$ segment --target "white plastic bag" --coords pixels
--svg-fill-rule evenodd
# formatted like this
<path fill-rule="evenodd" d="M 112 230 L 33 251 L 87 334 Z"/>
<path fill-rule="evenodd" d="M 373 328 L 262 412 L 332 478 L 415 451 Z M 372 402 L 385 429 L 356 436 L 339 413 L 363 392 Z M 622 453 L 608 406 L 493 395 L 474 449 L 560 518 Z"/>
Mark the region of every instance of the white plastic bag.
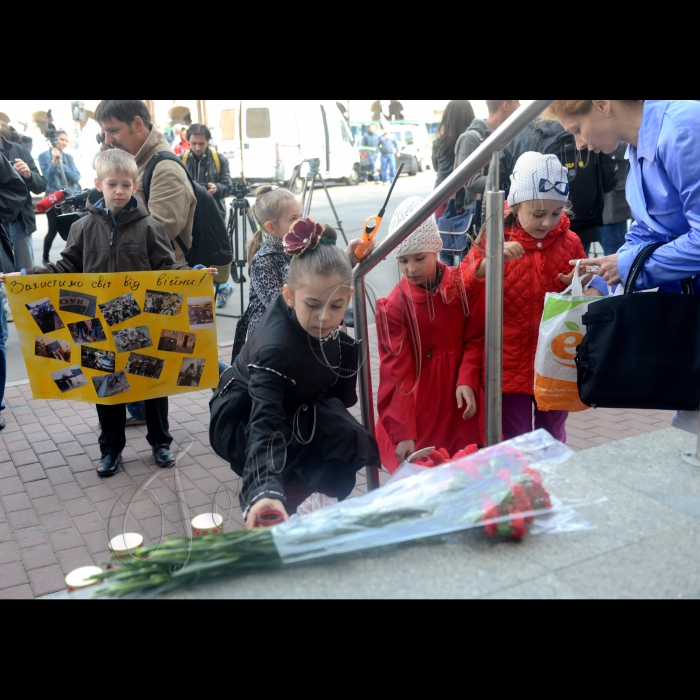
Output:
<path fill-rule="evenodd" d="M 553 410 L 575 412 L 587 410 L 587 406 L 580 401 L 577 383 L 577 371 L 575 361 L 576 352 L 586 332 L 581 320 L 591 304 L 603 298 L 585 296 L 579 275 L 580 260 L 575 268 L 573 282 L 569 288 L 562 293 L 550 293 L 546 295 L 543 316 L 540 327 L 538 345 L 535 363 L 535 382 L 534 393 L 539 411 Z"/>

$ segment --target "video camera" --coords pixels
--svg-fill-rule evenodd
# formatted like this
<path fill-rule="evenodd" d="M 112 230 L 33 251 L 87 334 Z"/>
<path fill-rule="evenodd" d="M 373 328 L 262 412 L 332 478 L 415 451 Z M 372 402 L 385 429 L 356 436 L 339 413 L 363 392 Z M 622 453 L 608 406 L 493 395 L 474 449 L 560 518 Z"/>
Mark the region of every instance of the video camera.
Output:
<path fill-rule="evenodd" d="M 250 186 L 244 180 L 239 182 L 234 182 L 234 186 L 235 190 L 234 195 L 236 199 L 242 199 L 251 194 L 252 191 Z"/>
<path fill-rule="evenodd" d="M 87 206 L 89 202 L 94 204 L 103 196 L 94 188 L 71 194 L 65 190 L 59 191 L 38 203 L 37 209 L 41 214 L 55 208 L 58 214 L 56 221 L 57 230 L 62 239 L 66 242 L 71 227 L 75 222 L 88 215 Z"/>

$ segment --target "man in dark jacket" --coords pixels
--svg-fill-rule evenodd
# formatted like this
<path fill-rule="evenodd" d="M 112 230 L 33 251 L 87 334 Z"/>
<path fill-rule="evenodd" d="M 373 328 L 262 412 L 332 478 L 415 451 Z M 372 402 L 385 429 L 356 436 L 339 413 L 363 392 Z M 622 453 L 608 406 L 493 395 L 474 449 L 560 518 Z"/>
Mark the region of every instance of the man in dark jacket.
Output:
<path fill-rule="evenodd" d="M 6 158 L 4 154 L 0 153 L 0 272 L 13 271 L 15 266 L 13 250 L 10 233 L 7 227 L 18 217 L 27 198 L 27 188 L 24 180 Z M 0 326 L 0 412 L 5 408 L 3 404 L 6 376 L 6 353 L 5 349 L 6 335 Z M 0 321 L 2 325 L 6 325 L 4 309 L 0 303 Z M 0 413 L 0 431 L 6 427 L 5 420 Z"/>
<path fill-rule="evenodd" d="M 32 235 L 37 229 L 33 203 L 30 193 L 41 194 L 46 191 L 46 181 L 39 171 L 29 151 L 21 145 L 11 140 L 11 130 L 4 122 L 0 122 L 0 148 L 8 160 L 25 181 L 28 192 L 21 212 L 15 221 L 11 222 L 10 226 L 15 256 L 16 271 L 32 266 L 34 262 Z"/>
<path fill-rule="evenodd" d="M 605 256 L 615 255 L 625 243 L 629 220 L 632 219 L 632 212 L 626 198 L 626 184 L 630 168 L 629 160 L 625 159 L 628 144 L 620 143 L 615 151 L 611 154 L 618 166 L 618 174 L 617 183 L 614 190 L 605 194 L 605 204 L 603 216 L 603 225 L 599 232 L 601 242 Z"/>
<path fill-rule="evenodd" d="M 194 181 L 204 186 L 215 199 L 225 221 L 226 218 L 226 208 L 225 199 L 233 194 L 233 184 L 231 179 L 229 162 L 227 158 L 210 147 L 212 135 L 208 127 L 202 124 L 192 124 L 187 131 L 187 137 L 190 147 L 181 157 Z"/>

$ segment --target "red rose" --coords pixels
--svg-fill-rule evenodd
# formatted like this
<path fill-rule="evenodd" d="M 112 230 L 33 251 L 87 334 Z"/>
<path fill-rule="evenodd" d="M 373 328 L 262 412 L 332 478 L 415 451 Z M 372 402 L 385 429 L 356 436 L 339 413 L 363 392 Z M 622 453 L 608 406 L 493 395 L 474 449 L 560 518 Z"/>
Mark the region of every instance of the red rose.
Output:
<path fill-rule="evenodd" d="M 486 501 L 482 506 L 482 510 L 484 514 L 483 521 L 486 522 L 500 518 L 502 514 L 500 509 L 490 501 Z M 486 533 L 489 537 L 494 538 L 498 532 L 499 527 L 498 523 L 490 523 L 484 526 Z"/>
<path fill-rule="evenodd" d="M 511 522 L 511 539 L 522 539 L 526 536 L 527 532 L 525 520 L 521 518 L 517 518 Z"/>

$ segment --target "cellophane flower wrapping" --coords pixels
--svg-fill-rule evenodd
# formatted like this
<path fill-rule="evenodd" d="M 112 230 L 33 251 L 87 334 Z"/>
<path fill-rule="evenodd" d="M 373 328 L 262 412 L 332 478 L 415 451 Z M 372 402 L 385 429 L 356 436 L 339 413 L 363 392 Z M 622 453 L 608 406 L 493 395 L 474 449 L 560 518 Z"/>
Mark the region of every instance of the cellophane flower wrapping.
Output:
<path fill-rule="evenodd" d="M 283 564 L 289 564 L 351 553 L 476 528 L 484 528 L 488 536 L 522 539 L 536 520 L 560 511 L 567 511 L 565 520 L 571 521 L 571 505 L 552 497 L 546 487 L 547 480 L 556 477 L 558 465 L 574 453 L 543 430 L 529 434 L 434 468 L 408 464 L 400 468 L 388 483 L 380 489 L 292 520 L 273 529 L 274 542 Z M 582 529 L 586 526 L 576 522 L 573 529 Z"/>

